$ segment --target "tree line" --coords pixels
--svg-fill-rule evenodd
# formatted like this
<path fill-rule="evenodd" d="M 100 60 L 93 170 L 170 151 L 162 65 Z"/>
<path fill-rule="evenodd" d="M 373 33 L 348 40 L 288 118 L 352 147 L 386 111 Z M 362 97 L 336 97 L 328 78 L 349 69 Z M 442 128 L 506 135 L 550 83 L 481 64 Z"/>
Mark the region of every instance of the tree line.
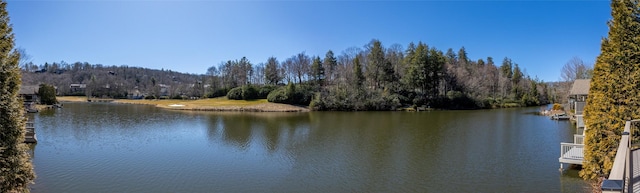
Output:
<path fill-rule="evenodd" d="M 492 108 L 539 105 L 561 100 L 565 96 L 558 96 L 556 86 L 531 77 L 516 63 L 506 56 L 497 64 L 492 57 L 476 59 L 470 59 L 464 46 L 456 52 L 450 48 L 445 52 L 421 42 L 408 44 L 407 49 L 396 43 L 386 48 L 379 40 L 374 39 L 362 47 L 351 47 L 337 54 L 330 50 L 322 56 L 311 56 L 302 51 L 280 61 L 274 57 L 268 58 L 265 62 L 254 64 L 245 57 L 235 60 L 229 60 L 210 67 L 204 75 L 180 73 L 169 70 L 156 70 L 144 68 L 124 66 L 105 66 L 100 64 L 55 62 L 38 65 L 27 63 L 22 65 L 25 84 L 51 84 L 57 87 L 58 94 L 121 98 L 143 95 L 148 98 L 193 98 L 230 96 L 234 99 L 248 99 L 237 92 L 244 90 L 250 98 L 267 98 L 272 102 L 307 105 L 316 110 L 392 110 L 402 107 L 426 107 L 452 109 Z M 86 88 L 82 93 L 70 88 L 70 84 L 85 84 Z M 233 88 L 243 88 L 233 92 L 229 93 Z"/>
<path fill-rule="evenodd" d="M 401 107 L 411 107 L 422 106 L 452 109 L 487 108 L 540 105 L 548 103 L 558 99 L 548 84 L 530 76 L 516 63 L 506 56 L 498 66 L 492 57 L 474 60 L 470 59 L 464 47 L 455 52 L 451 48 L 445 52 L 421 42 L 410 43 L 405 50 L 398 43 L 387 48 L 378 40 L 374 39 L 362 48 L 354 47 L 349 48 L 336 55 L 331 49 L 323 56 L 310 56 L 303 52 L 294 55 L 281 61 L 274 57 L 268 58 L 266 62 L 255 65 L 245 58 L 238 60 L 230 60 L 210 67 L 206 73 L 211 93 L 221 96 L 232 88 L 252 86 L 258 89 L 264 85 L 280 86 L 272 90 L 280 94 L 268 97 L 271 102 L 283 102 L 276 98 L 289 98 L 297 92 L 299 96 L 309 98 L 298 101 L 317 110 L 391 110 Z"/>

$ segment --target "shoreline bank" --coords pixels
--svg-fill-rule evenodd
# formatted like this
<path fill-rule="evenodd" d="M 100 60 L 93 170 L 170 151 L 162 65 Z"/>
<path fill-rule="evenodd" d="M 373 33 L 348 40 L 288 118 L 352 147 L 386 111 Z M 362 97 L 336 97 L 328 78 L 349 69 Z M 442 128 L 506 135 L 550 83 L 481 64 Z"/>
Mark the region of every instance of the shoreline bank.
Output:
<path fill-rule="evenodd" d="M 115 99 L 109 102 L 112 103 L 129 104 L 152 105 L 159 108 L 173 110 L 196 111 L 220 111 L 243 112 L 310 112 L 308 108 L 285 104 L 273 103 L 269 102 L 265 99 L 259 100 L 229 100 L 223 97 L 219 98 L 190 100 L 177 100 L 173 99 L 159 100 L 145 100 Z M 63 96 L 61 97 L 57 97 L 58 101 L 63 102 L 89 102 L 86 97 L 75 97 Z"/>

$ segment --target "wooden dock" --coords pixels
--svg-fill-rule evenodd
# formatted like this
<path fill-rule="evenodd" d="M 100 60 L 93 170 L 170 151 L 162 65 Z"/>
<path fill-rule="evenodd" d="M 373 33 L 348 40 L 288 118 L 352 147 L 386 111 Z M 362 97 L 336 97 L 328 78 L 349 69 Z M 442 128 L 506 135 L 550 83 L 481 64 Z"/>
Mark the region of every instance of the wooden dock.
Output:
<path fill-rule="evenodd" d="M 574 134 L 574 138 L 573 143 L 561 143 L 561 148 L 559 160 L 560 164 L 560 169 L 563 170 L 563 164 L 569 164 L 582 165 L 584 158 L 584 152 L 583 154 L 584 146 L 584 131 L 585 129 L 583 119 L 583 115 L 575 115 L 576 121 L 576 134 Z"/>
<path fill-rule="evenodd" d="M 551 116 L 551 119 L 556 120 L 570 120 L 570 116 L 569 116 L 565 114 L 555 114 Z"/>
<path fill-rule="evenodd" d="M 559 159 L 560 164 L 564 163 L 571 164 L 582 165 L 584 158 L 583 152 L 584 144 L 568 143 L 561 143 L 561 156 Z"/>
<path fill-rule="evenodd" d="M 25 127 L 26 130 L 24 143 L 37 143 L 37 138 L 35 133 L 35 129 L 34 122 L 26 122 Z"/>
<path fill-rule="evenodd" d="M 87 101 L 90 102 L 95 102 L 106 103 L 110 103 L 114 101 L 114 99 L 104 98 L 88 98 Z"/>
<path fill-rule="evenodd" d="M 631 188 L 633 193 L 634 192 L 640 192 L 640 180 L 637 178 L 640 178 L 640 150 L 637 149 L 631 150 L 631 158 L 632 162 L 630 163 L 630 167 L 633 169 L 629 171 L 632 173 L 628 176 L 630 176 L 633 183 Z"/>

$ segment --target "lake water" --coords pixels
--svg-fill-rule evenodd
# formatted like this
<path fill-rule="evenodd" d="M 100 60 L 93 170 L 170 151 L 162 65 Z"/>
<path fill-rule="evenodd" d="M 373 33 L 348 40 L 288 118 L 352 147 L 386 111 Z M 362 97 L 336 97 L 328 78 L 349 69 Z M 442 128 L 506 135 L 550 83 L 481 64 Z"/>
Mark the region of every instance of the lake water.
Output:
<path fill-rule="evenodd" d="M 588 185 L 578 177 L 576 170 L 558 171 L 559 143 L 572 141 L 575 130 L 568 122 L 553 121 L 546 117 L 533 115 L 540 108 L 529 108 L 465 111 L 401 112 L 339 112 L 271 113 L 191 112 L 165 110 L 145 105 L 66 103 L 63 109 L 44 111 L 34 115 L 39 142 L 33 149 L 35 170 L 38 177 L 32 187 L 33 193 L 46 192 L 588 192 Z"/>

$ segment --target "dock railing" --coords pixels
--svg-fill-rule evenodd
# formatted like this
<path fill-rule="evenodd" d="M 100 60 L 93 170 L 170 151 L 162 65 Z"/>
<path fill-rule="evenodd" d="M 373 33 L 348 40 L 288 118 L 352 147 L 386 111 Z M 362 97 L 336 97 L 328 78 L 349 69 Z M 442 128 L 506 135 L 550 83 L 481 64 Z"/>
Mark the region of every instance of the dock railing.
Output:
<path fill-rule="evenodd" d="M 586 102 L 575 102 L 575 114 L 578 115 L 582 115 L 584 112 L 584 107 L 586 106 Z"/>
<path fill-rule="evenodd" d="M 559 158 L 560 166 L 560 170 L 563 171 L 563 164 L 574 164 L 581 165 L 583 164 L 584 156 L 583 152 L 584 148 L 584 131 L 585 129 L 582 115 L 575 115 L 576 121 L 577 121 L 576 126 L 576 134 L 574 134 L 573 143 L 561 143 L 561 154 Z"/>
<path fill-rule="evenodd" d="M 576 128 L 584 128 L 585 126 L 584 122 L 583 115 L 575 115 L 576 121 Z M 577 134 L 581 134 L 583 133 L 579 133 Z"/>
<path fill-rule="evenodd" d="M 584 144 L 584 135 L 578 134 L 574 134 L 574 143 L 577 144 Z"/>
<path fill-rule="evenodd" d="M 25 138 L 24 142 L 27 143 L 36 143 L 37 141 L 35 131 L 35 127 L 34 122 L 27 121 L 25 124 Z"/>
<path fill-rule="evenodd" d="M 561 143 L 561 155 L 560 159 L 565 161 L 563 163 L 582 164 L 583 158 L 583 150 L 584 144 L 568 143 Z"/>
<path fill-rule="evenodd" d="M 584 127 L 578 127 L 580 128 L 576 128 L 576 134 L 580 134 L 580 135 L 584 134 Z"/>
<path fill-rule="evenodd" d="M 631 153 L 632 147 L 636 146 L 637 140 L 633 136 L 639 134 L 636 130 L 638 130 L 638 126 L 631 126 L 640 123 L 640 120 L 633 120 L 625 122 L 625 125 L 616 154 L 612 168 L 608 178 L 602 182 L 601 189 L 603 193 L 622 192 L 626 192 L 630 193 L 633 192 L 633 186 L 629 184 L 631 178 L 630 177 L 632 174 L 631 157 Z"/>

